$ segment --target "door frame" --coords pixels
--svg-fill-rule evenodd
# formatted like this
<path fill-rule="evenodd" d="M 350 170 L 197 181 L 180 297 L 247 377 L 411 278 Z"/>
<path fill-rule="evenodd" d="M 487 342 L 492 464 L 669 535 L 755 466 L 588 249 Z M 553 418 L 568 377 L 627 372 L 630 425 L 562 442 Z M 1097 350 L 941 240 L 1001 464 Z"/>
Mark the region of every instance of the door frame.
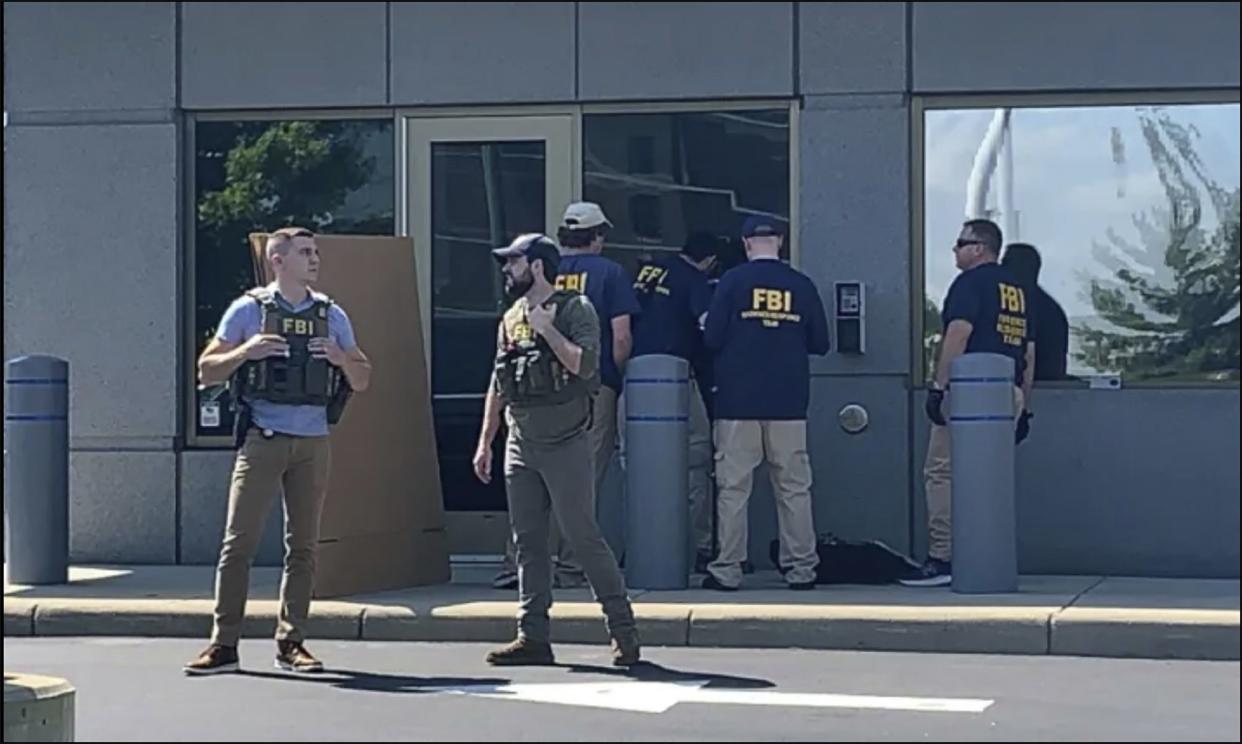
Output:
<path fill-rule="evenodd" d="M 438 143 L 465 142 L 504 142 L 540 140 L 545 144 L 545 234 L 554 235 L 567 205 L 579 196 L 581 179 L 577 143 L 579 127 L 573 112 L 552 113 L 545 110 L 535 114 L 426 116 L 418 115 L 404 117 L 400 127 L 401 157 L 406 177 L 397 179 L 401 185 L 399 230 L 413 238 L 420 310 L 423 328 L 425 363 L 430 374 L 434 309 L 432 286 L 433 267 L 432 200 L 432 147 Z M 503 537 L 508 531 L 508 518 L 506 512 L 474 512 L 445 509 L 451 552 L 457 560 L 464 557 L 489 558 L 495 555 L 487 546 L 503 544 Z M 436 395 L 432 387 L 431 399 L 484 398 L 484 391 L 474 394 Z"/>
<path fill-rule="evenodd" d="M 432 183 L 430 145 L 442 142 L 495 142 L 545 140 L 545 232 L 553 237 L 565 207 L 579 196 L 581 178 L 577 166 L 577 129 L 572 113 L 551 114 L 544 112 L 537 115 L 475 116 L 411 116 L 404 119 L 402 129 L 402 158 L 406 172 L 403 182 L 401 231 L 414 239 L 414 245 L 427 365 L 431 370 L 432 280 L 432 242 L 430 202 Z"/>

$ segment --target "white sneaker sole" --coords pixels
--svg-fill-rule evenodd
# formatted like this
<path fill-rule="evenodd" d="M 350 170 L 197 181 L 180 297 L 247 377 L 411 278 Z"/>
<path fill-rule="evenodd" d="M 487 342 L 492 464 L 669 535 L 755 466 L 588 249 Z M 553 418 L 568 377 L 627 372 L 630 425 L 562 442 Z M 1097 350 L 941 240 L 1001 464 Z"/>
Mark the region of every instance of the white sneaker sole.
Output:
<path fill-rule="evenodd" d="M 324 669 L 322 664 L 312 667 L 297 667 L 287 662 L 277 659 L 274 663 L 275 668 L 280 670 L 297 674 L 315 674 L 322 673 Z"/>
<path fill-rule="evenodd" d="M 239 671 L 239 663 L 235 662 L 208 669 L 203 669 L 183 667 L 183 672 L 188 675 L 193 676 L 207 676 L 228 673 L 234 673 Z"/>
<path fill-rule="evenodd" d="M 952 582 L 951 574 L 923 579 L 900 580 L 899 583 L 904 586 L 917 588 L 949 586 Z"/>

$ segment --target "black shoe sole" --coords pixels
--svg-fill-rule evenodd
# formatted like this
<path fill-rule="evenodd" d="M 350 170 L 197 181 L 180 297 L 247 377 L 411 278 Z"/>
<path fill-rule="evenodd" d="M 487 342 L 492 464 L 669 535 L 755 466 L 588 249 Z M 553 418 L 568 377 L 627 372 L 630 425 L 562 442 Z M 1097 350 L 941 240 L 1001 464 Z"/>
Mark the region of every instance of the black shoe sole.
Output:
<path fill-rule="evenodd" d="M 723 584 L 709 576 L 709 578 L 704 580 L 700 588 L 723 592 L 736 592 L 740 589 L 737 587 L 731 587 Z"/>
<path fill-rule="evenodd" d="M 492 666 L 516 667 L 517 666 L 555 666 L 555 661 L 554 657 L 548 657 L 546 658 L 525 658 L 519 659 L 487 658 L 485 662 Z"/>
<path fill-rule="evenodd" d="M 813 582 L 805 582 L 803 583 L 793 583 L 789 584 L 789 589 L 796 591 L 807 591 L 814 590 L 817 585 Z"/>

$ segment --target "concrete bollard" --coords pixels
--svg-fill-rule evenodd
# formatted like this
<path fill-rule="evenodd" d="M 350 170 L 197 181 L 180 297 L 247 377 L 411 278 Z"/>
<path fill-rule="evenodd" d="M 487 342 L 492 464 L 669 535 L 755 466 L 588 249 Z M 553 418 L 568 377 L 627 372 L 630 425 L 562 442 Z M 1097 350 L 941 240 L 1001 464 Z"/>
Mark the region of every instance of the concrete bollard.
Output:
<path fill-rule="evenodd" d="M 5 362 L 5 383 L 4 481 L 6 517 L 6 581 L 15 584 L 54 584 L 68 582 L 68 467 L 68 362 L 57 357 L 34 355 L 21 357 Z"/>
<path fill-rule="evenodd" d="M 626 473 L 627 485 L 626 576 L 629 587 L 644 589 L 686 589 L 691 567 L 689 555 L 688 453 L 689 441 L 689 364 L 683 359 L 667 355 L 645 355 L 630 360 L 627 366 L 626 387 Z"/>
<path fill-rule="evenodd" d="M 1000 593 L 1018 591 L 1015 502 L 1014 391 L 1015 363 L 1010 357 L 988 353 L 973 353 L 959 356 L 952 361 L 948 398 L 952 462 L 952 590 L 958 593 Z"/>
<path fill-rule="evenodd" d="M 76 691 L 66 680 L 32 675 L 6 673 L 4 685 L 4 730 L 3 741 L 8 742 L 71 742 L 75 740 L 75 705 Z"/>

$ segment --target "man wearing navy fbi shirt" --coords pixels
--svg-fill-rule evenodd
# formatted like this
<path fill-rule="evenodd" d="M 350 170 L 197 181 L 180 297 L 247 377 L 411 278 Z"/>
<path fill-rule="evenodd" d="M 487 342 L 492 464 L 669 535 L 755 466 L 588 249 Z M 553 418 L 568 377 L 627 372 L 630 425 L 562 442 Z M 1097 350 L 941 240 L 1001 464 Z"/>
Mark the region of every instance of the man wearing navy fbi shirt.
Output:
<path fill-rule="evenodd" d="M 747 507 L 755 467 L 766 459 L 775 488 L 780 542 L 779 560 L 791 589 L 814 589 L 818 560 L 810 494 L 812 478 L 806 442 L 806 421 L 809 398 L 809 354 L 824 355 L 830 350 L 828 325 L 821 299 L 811 279 L 778 259 L 783 238 L 776 220 L 756 215 L 746 220 L 742 231 L 748 262 L 727 272 L 718 285 L 705 322 L 704 343 L 714 352 L 715 414 L 714 442 L 717 453 L 717 533 L 720 550 L 702 586 L 728 592 L 740 588 L 747 551 Z"/>
<path fill-rule="evenodd" d="M 651 354 L 661 354 L 681 358 L 693 364 L 696 351 L 701 345 L 702 325 L 713 297 L 708 274 L 716 262 L 720 243 L 714 235 L 700 231 L 689 236 L 679 255 L 666 255 L 640 263 L 633 287 L 642 309 L 634 328 L 633 357 Z M 697 551 L 695 571 L 704 571 L 711 558 L 713 539 L 710 506 L 711 427 L 698 379 L 693 373 L 690 380 L 689 403 L 688 495 L 693 536 Z"/>

